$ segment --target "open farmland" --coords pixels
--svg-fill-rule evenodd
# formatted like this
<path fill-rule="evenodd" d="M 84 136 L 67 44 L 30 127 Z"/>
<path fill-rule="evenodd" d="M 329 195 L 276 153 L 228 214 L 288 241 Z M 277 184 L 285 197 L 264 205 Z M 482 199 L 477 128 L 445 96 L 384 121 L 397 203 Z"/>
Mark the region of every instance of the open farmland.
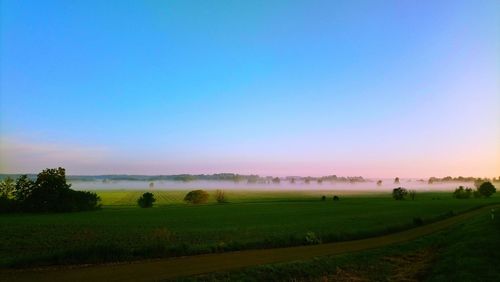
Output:
<path fill-rule="evenodd" d="M 142 191 L 105 191 L 100 193 L 104 206 L 100 211 L 60 214 L 4 214 L 0 216 L 0 265 L 5 266 L 35 265 L 58 263 L 68 264 L 140 259 L 248 249 L 267 248 L 346 240 L 373 236 L 413 227 L 415 218 L 422 218 L 424 223 L 449 216 L 482 205 L 498 202 L 500 198 L 459 200 L 452 198 L 451 193 L 420 193 L 415 200 L 394 201 L 389 194 L 373 194 L 341 195 L 340 201 L 334 202 L 331 198 L 334 193 L 316 192 L 266 192 L 236 191 L 227 193 L 230 204 L 189 205 L 181 202 L 185 192 L 154 191 L 158 201 L 153 209 L 139 209 L 135 203 Z M 322 193 L 328 196 L 326 201 L 319 200 Z"/>

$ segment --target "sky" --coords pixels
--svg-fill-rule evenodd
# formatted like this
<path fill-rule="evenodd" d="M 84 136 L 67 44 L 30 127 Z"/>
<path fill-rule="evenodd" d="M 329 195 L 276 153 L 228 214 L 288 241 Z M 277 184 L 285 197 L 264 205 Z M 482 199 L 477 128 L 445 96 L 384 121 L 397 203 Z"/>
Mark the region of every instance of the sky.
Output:
<path fill-rule="evenodd" d="M 379 1 L 375 0 L 323 1 L 122 1 L 29 1 L 1 0 L 0 43 L 0 173 L 33 173 L 48 167 L 64 166 L 69 174 L 159 174 L 232 172 L 244 174 L 321 176 L 330 174 L 367 177 L 500 176 L 500 1 Z"/>

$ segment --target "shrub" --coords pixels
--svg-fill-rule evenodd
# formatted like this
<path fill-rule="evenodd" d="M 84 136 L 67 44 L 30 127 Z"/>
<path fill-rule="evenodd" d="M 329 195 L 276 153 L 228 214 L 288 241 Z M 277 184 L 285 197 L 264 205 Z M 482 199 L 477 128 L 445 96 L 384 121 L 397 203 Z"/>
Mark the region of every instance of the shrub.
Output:
<path fill-rule="evenodd" d="M 185 196 L 184 201 L 189 202 L 187 203 L 198 204 L 205 203 L 208 201 L 209 195 L 206 191 L 202 190 L 195 190 L 191 191 Z"/>
<path fill-rule="evenodd" d="M 149 192 L 146 192 L 139 198 L 137 202 L 140 207 L 143 208 L 149 208 L 153 206 L 153 204 L 156 200 L 153 194 Z"/>
<path fill-rule="evenodd" d="M 221 203 L 227 203 L 227 199 L 225 195 L 225 192 L 222 190 L 216 190 L 215 192 L 215 196 L 217 203 L 223 204 Z"/>
<path fill-rule="evenodd" d="M 311 232 L 307 232 L 304 239 L 306 244 L 320 244 L 321 242 L 320 238 L 313 232 L 309 231 Z"/>
<path fill-rule="evenodd" d="M 339 197 L 335 195 L 334 194 L 333 199 L 334 201 L 338 201 L 339 199 Z"/>
<path fill-rule="evenodd" d="M 408 192 L 405 188 L 399 187 L 394 189 L 393 190 L 392 195 L 395 200 L 402 200 L 403 198 L 407 196 Z"/>
<path fill-rule="evenodd" d="M 481 195 L 485 197 L 489 197 L 494 193 L 496 192 L 496 188 L 495 187 L 492 183 L 488 181 L 489 182 L 484 182 L 479 186 L 478 191 Z"/>
<path fill-rule="evenodd" d="M 326 197 L 324 194 L 321 198 L 322 201 L 326 201 Z"/>
<path fill-rule="evenodd" d="M 467 188 L 462 187 L 464 186 L 460 186 L 453 192 L 453 196 L 458 199 L 466 199 L 471 197 L 473 193 L 473 192 L 472 188 L 467 187 Z"/>

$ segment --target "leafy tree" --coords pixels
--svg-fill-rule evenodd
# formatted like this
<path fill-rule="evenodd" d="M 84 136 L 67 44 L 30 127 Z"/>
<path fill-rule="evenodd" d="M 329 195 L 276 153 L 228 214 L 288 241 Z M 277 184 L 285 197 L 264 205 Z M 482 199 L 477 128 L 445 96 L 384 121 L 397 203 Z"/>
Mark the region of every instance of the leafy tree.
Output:
<path fill-rule="evenodd" d="M 378 185 L 376 186 L 381 186 L 382 184 L 382 180 L 378 180 L 376 184 Z"/>
<path fill-rule="evenodd" d="M 209 195 L 206 191 L 202 190 L 195 190 L 191 191 L 185 196 L 184 201 L 189 202 L 187 203 L 198 204 L 205 203 L 208 201 Z"/>
<path fill-rule="evenodd" d="M 339 197 L 335 195 L 334 194 L 333 199 L 334 201 L 338 201 L 339 199 Z"/>
<path fill-rule="evenodd" d="M 324 194 L 321 198 L 322 201 L 326 201 L 326 197 Z"/>
<path fill-rule="evenodd" d="M 14 179 L 8 177 L 0 181 L 0 197 L 3 197 L 11 199 L 13 197 L 13 193 L 15 189 L 15 183 Z"/>
<path fill-rule="evenodd" d="M 488 181 L 483 183 L 479 186 L 478 191 L 481 195 L 485 197 L 489 197 L 494 193 L 496 192 L 496 188 L 495 187 L 492 183 Z"/>
<path fill-rule="evenodd" d="M 408 192 L 405 188 L 399 187 L 394 189 L 393 190 L 392 195 L 395 200 L 401 200 L 405 198 L 408 194 Z"/>
<path fill-rule="evenodd" d="M 70 189 L 70 185 L 66 183 L 65 168 L 58 168 L 56 169 L 46 169 L 38 174 L 36 181 L 33 181 L 24 174 L 16 180 L 14 191 L 12 193 L 14 205 L 16 210 L 34 212 L 63 212 L 89 210 L 98 208 L 100 199 L 96 194 L 91 192 L 77 191 Z"/>
<path fill-rule="evenodd" d="M 29 179 L 27 175 L 21 175 L 16 181 L 15 185 L 15 189 L 13 193 L 14 197 L 15 200 L 20 203 L 24 203 L 31 195 L 33 191 L 35 188 L 35 182 L 30 179 Z"/>
<path fill-rule="evenodd" d="M 276 184 L 279 184 L 280 182 L 280 178 L 278 177 L 276 177 L 272 179 L 272 182 Z"/>
<path fill-rule="evenodd" d="M 219 190 L 219 189 L 215 191 L 215 196 L 217 203 L 227 203 L 227 199 L 225 195 L 225 192 L 223 190 Z"/>
<path fill-rule="evenodd" d="M 149 192 L 145 192 L 137 201 L 138 205 L 142 208 L 149 208 L 153 206 L 153 204 L 156 200 L 153 194 Z"/>

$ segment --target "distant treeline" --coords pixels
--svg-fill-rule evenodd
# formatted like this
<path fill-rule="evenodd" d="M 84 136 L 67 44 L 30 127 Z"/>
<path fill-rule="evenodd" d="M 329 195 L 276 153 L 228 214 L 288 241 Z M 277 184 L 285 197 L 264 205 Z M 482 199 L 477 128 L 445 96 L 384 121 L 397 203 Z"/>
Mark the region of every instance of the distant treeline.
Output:
<path fill-rule="evenodd" d="M 321 183 L 324 182 L 345 182 L 349 183 L 366 182 L 367 180 L 360 176 L 350 177 L 346 177 L 333 175 L 318 177 L 312 177 L 290 176 L 282 178 L 270 176 L 249 175 L 245 175 L 230 173 L 219 173 L 217 174 L 188 174 L 166 175 L 82 175 L 70 175 L 66 176 L 66 179 L 71 182 L 78 181 L 101 181 L 105 183 L 115 181 L 181 181 L 185 182 L 199 180 L 231 181 L 236 182 L 259 183 L 279 183 L 282 181 L 288 181 L 293 183 L 298 182 L 306 183 L 315 182 Z M 8 177 L 16 178 L 22 175 L 20 174 L 0 174 L 0 179 L 4 179 Z M 38 176 L 35 174 L 27 174 L 27 177 L 34 180 Z"/>
<path fill-rule="evenodd" d="M 497 179 L 495 177 L 491 179 L 487 178 L 464 177 L 460 176 L 458 177 L 454 177 L 448 176 L 443 178 L 431 177 L 427 180 L 429 184 L 438 183 L 460 182 L 475 182 L 473 183 L 480 182 L 484 182 L 488 181 L 495 182 L 500 182 L 500 175 Z"/>

